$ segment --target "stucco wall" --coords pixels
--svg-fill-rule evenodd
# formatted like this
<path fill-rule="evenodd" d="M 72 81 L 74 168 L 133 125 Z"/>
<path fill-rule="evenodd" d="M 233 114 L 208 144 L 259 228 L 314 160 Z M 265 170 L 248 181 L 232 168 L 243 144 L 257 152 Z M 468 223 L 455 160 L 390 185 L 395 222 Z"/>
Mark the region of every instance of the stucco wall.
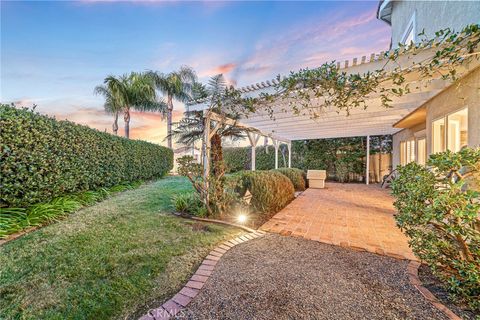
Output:
<path fill-rule="evenodd" d="M 459 110 L 468 106 L 468 145 L 472 147 L 480 146 L 480 68 L 477 68 L 468 75 L 455 83 L 425 104 L 427 111 L 427 117 L 426 121 L 427 125 L 427 154 L 431 154 L 431 141 L 432 121 L 438 118 Z"/>
<path fill-rule="evenodd" d="M 393 143 L 392 162 L 393 168 L 400 164 L 400 142 L 407 140 L 414 136 L 415 132 L 425 129 L 427 141 L 427 155 L 431 154 L 432 137 L 432 121 L 464 108 L 468 106 L 468 145 L 472 147 L 476 147 L 480 146 L 480 68 L 477 68 L 464 78 L 458 81 L 442 92 L 424 104 L 427 110 L 426 122 L 409 129 L 404 129 L 393 135 Z"/>
<path fill-rule="evenodd" d="M 392 47 L 397 47 L 403 36 L 413 14 L 415 11 L 415 27 L 417 35 L 424 29 L 429 38 L 433 37 L 436 31 L 449 27 L 459 32 L 465 25 L 476 23 L 480 23 L 480 1 L 394 1 L 391 19 L 392 31 Z"/>

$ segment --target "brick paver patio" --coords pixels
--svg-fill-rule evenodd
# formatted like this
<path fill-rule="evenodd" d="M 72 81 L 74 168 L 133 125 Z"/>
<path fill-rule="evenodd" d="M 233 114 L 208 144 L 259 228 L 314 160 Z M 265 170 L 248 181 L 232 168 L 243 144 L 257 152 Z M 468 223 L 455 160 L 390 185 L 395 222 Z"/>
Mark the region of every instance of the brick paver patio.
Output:
<path fill-rule="evenodd" d="M 297 236 L 330 244 L 345 246 L 391 256 L 416 260 L 412 252 L 408 246 L 407 239 L 396 226 L 393 216 L 395 212 L 393 205 L 393 199 L 386 190 L 382 189 L 377 185 L 327 183 L 325 189 L 308 189 L 261 227 L 262 230 L 287 235 Z"/>

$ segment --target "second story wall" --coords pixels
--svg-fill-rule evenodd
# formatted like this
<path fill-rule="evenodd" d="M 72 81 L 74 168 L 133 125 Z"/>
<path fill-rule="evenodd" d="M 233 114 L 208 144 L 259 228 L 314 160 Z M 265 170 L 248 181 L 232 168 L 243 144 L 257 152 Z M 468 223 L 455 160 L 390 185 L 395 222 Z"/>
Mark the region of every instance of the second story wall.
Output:
<path fill-rule="evenodd" d="M 436 31 L 449 27 L 450 28 L 459 31 L 468 24 L 480 24 L 480 1 L 392 1 L 391 23 L 392 29 L 392 47 L 397 48 L 399 42 L 403 42 L 414 34 L 414 41 L 418 41 L 417 35 L 424 29 L 426 34 L 430 38 L 434 37 Z"/>

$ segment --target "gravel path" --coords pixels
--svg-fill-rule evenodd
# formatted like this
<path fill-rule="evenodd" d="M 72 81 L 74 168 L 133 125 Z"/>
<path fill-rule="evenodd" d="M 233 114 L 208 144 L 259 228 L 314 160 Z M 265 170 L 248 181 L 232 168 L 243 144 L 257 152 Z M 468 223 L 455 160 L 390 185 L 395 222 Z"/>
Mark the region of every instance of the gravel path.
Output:
<path fill-rule="evenodd" d="M 363 252 L 358 252 L 312 241 L 269 234 L 262 238 L 250 241 L 235 247 L 223 256 L 204 288 L 182 313 L 178 315 L 178 319 L 362 319 L 446 319 L 443 314 L 432 306 L 409 284 L 406 272 L 407 262 Z"/>

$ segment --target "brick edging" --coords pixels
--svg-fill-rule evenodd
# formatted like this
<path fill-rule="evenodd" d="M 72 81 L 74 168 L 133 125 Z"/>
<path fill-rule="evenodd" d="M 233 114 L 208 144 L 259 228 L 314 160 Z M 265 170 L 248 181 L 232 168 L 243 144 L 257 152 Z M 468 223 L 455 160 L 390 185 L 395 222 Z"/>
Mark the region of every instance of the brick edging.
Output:
<path fill-rule="evenodd" d="M 421 281 L 418 276 L 418 270 L 421 264 L 420 262 L 416 261 L 410 261 L 407 267 L 407 272 L 409 279 L 410 284 L 414 286 L 428 302 L 429 302 L 436 308 L 441 311 L 451 320 L 461 320 L 461 318 L 459 317 L 447 307 L 438 300 L 433 293 L 423 286 Z"/>
<path fill-rule="evenodd" d="M 255 232 L 256 230 L 243 225 L 238 224 L 222 220 L 212 219 L 206 218 L 202 218 L 191 215 L 178 212 L 173 212 L 173 215 L 187 219 L 204 222 L 219 224 L 235 227 L 251 233 L 251 232 Z"/>
<path fill-rule="evenodd" d="M 169 319 L 177 314 L 189 304 L 198 294 L 212 274 L 218 262 L 226 252 L 237 245 L 263 236 L 267 232 L 259 230 L 255 230 L 246 234 L 224 242 L 219 245 L 209 253 L 197 270 L 195 274 L 190 278 L 181 290 L 170 299 L 157 308 L 149 310 L 147 314 L 139 318 L 139 320 L 158 320 Z"/>

